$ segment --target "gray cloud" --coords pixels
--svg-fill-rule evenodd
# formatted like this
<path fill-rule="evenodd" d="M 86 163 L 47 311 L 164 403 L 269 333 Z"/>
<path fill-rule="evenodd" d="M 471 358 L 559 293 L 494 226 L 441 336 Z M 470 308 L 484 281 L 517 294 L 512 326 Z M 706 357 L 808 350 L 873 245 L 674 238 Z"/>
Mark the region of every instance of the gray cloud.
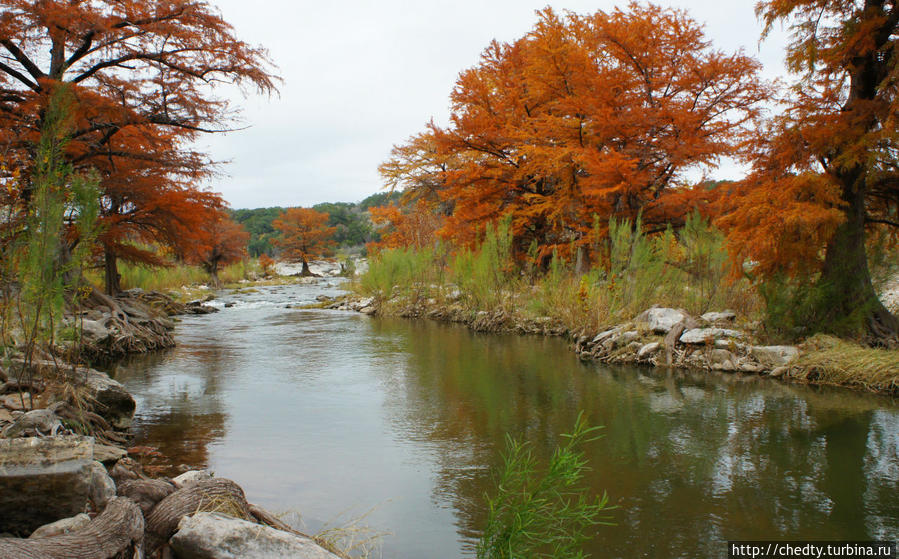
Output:
<path fill-rule="evenodd" d="M 491 40 L 512 41 L 527 32 L 536 21 L 535 10 L 545 7 L 545 0 L 371 1 L 320 2 L 277 0 L 220 0 L 216 3 L 242 40 L 268 48 L 284 80 L 279 97 L 242 99 L 235 93 L 223 93 L 242 108 L 247 130 L 203 138 L 199 145 L 218 160 L 229 160 L 223 175 L 208 185 L 223 194 L 234 208 L 280 205 L 284 206 L 309 205 L 324 201 L 356 201 L 382 188 L 376 167 L 388 156 L 391 146 L 422 130 L 427 120 L 447 121 L 449 95 L 459 71 L 477 64 L 480 53 Z M 706 31 L 716 47 L 729 52 L 740 48 L 763 61 L 768 78 L 783 75 L 784 34 L 777 29 L 770 39 L 759 45 L 761 26 L 753 13 L 754 0 L 678 0 L 660 4 L 688 9 L 694 18 L 706 24 Z M 555 9 L 584 13 L 612 9 L 616 2 L 569 0 L 552 4 Z M 725 162 L 717 174 L 732 177 L 741 171 L 732 162 Z"/>

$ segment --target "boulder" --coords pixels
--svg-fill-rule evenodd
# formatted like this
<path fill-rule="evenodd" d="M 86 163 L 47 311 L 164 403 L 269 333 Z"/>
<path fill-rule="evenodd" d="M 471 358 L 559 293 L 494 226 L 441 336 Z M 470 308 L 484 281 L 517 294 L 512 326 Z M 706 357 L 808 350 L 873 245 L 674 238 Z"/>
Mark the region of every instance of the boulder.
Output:
<path fill-rule="evenodd" d="M 661 346 L 660 342 L 652 342 L 642 346 L 639 350 L 637 354 L 638 359 L 647 359 L 652 356 L 658 351 Z"/>
<path fill-rule="evenodd" d="M 86 526 L 90 523 L 91 519 L 86 513 L 81 513 L 73 517 L 63 519 L 40 527 L 29 536 L 29 539 L 34 539 L 50 537 L 62 535 L 78 530 Z"/>
<path fill-rule="evenodd" d="M 709 367 L 713 370 L 734 371 L 736 367 L 735 363 L 736 359 L 734 355 L 729 351 L 725 349 L 712 349 L 707 355 Z"/>
<path fill-rule="evenodd" d="M 117 447 L 99 444 L 95 444 L 94 449 L 94 458 L 95 460 L 104 464 L 114 463 L 127 456 L 127 452 L 123 449 Z"/>
<path fill-rule="evenodd" d="M 91 493 L 93 465 L 93 438 L 69 436 L 67 437 L 0 439 L 0 512 L 0 532 L 19 533 L 29 533 L 39 527 L 63 518 L 67 518 L 84 511 Z"/>
<path fill-rule="evenodd" d="M 170 539 L 171 548 L 179 559 L 279 559 L 287 557 L 294 559 L 339 559 L 338 556 L 324 549 L 309 538 L 216 513 L 201 513 L 185 517 L 178 523 L 178 530 Z"/>
<path fill-rule="evenodd" d="M 679 341 L 685 344 L 705 344 L 710 341 L 714 342 L 717 338 L 731 338 L 740 339 L 744 336 L 743 332 L 731 329 L 713 328 L 694 328 L 686 331 L 680 336 Z"/>
<path fill-rule="evenodd" d="M 116 486 L 103 464 L 95 460 L 91 465 L 91 476 L 90 499 L 94 504 L 96 510 L 103 510 L 112 497 L 116 497 Z"/>
<path fill-rule="evenodd" d="M 58 431 L 63 430 L 63 427 L 58 417 L 51 411 L 47 409 L 40 409 L 27 412 L 17 418 L 13 423 L 9 425 L 0 432 L 0 437 L 6 438 L 27 437 L 35 437 L 51 435 L 56 435 Z"/>
<path fill-rule="evenodd" d="M 614 340 L 614 345 L 617 347 L 623 347 L 628 345 L 633 342 L 639 338 L 639 333 L 636 331 L 627 331 L 618 336 Z"/>
<path fill-rule="evenodd" d="M 82 335 L 85 341 L 89 343 L 97 343 L 102 341 L 109 337 L 110 333 L 104 324 L 98 320 L 83 319 L 80 324 Z"/>
<path fill-rule="evenodd" d="M 112 379 L 104 373 L 91 369 L 78 369 L 74 374 L 88 390 L 92 400 L 94 411 L 103 417 L 114 427 L 118 429 L 126 429 L 131 425 L 136 406 L 135 400 L 122 384 Z"/>
<path fill-rule="evenodd" d="M 678 309 L 657 307 L 648 309 L 639 315 L 635 320 L 639 324 L 644 325 L 653 332 L 657 334 L 667 334 L 672 328 L 675 325 L 686 320 L 690 316 L 685 312 Z"/>
<path fill-rule="evenodd" d="M 172 479 L 172 484 L 178 489 L 201 482 L 207 481 L 213 479 L 213 473 L 207 470 L 190 470 Z"/>
<path fill-rule="evenodd" d="M 710 312 L 703 314 L 700 318 L 705 321 L 710 323 L 729 322 L 734 322 L 736 318 L 736 313 L 729 311 L 724 311 L 722 312 Z"/>
<path fill-rule="evenodd" d="M 787 365 L 791 362 L 799 357 L 799 351 L 797 347 L 793 346 L 753 346 L 750 351 L 751 356 L 768 368 L 775 368 Z"/>

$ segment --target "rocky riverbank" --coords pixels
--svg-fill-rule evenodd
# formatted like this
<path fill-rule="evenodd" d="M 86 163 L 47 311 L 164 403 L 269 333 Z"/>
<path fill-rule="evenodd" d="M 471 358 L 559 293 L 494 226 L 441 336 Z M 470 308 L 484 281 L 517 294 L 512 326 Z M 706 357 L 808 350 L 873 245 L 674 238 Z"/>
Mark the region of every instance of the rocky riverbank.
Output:
<path fill-rule="evenodd" d="M 5 559 L 154 558 L 286 557 L 332 559 L 339 557 L 307 536 L 295 531 L 271 514 L 248 502 L 239 484 L 204 471 L 190 471 L 174 478 L 151 478 L 131 455 L 140 455 L 141 448 L 130 448 L 129 430 L 135 411 L 135 401 L 122 385 L 101 371 L 65 363 L 59 358 L 26 359 L 14 352 L 0 370 L 0 557 Z M 213 308 L 197 303 L 182 305 L 161 294 L 134 290 L 114 298 L 98 297 L 90 308 L 66 319 L 84 330 L 84 355 L 107 358 L 173 346 L 171 315 L 214 312 Z"/>
<path fill-rule="evenodd" d="M 569 340 L 573 349 L 581 359 L 610 363 L 759 375 L 804 383 L 835 385 L 899 396 L 899 370 L 876 362 L 875 367 L 886 371 L 867 378 L 845 372 L 838 357 L 826 362 L 812 357 L 833 350 L 840 342 L 831 338 L 813 338 L 799 345 L 771 345 L 760 342 L 754 325 L 727 311 L 711 312 L 695 317 L 680 309 L 650 308 L 631 319 L 601 331 L 573 330 L 551 317 L 531 317 L 500 309 L 493 311 L 473 311 L 462 304 L 460 294 L 456 293 L 443 302 L 433 299 L 402 300 L 398 298 L 386 302 L 350 294 L 333 299 L 321 298 L 318 306 L 329 309 L 360 312 L 369 315 L 393 315 L 410 318 L 422 318 L 463 324 L 476 331 L 561 336 Z M 899 359 L 893 354 L 891 360 L 899 365 Z"/>

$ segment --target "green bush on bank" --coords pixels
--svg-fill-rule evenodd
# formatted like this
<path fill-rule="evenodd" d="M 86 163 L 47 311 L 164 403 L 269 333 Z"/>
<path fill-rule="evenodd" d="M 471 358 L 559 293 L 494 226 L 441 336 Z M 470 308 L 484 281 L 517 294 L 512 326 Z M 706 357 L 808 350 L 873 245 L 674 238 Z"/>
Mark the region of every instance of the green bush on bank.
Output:
<path fill-rule="evenodd" d="M 744 317 L 759 318 L 760 300 L 747 279 L 734 280 L 730 277 L 723 235 L 699 215 L 688 217 L 685 227 L 676 233 L 670 229 L 659 235 L 646 236 L 640 222 L 610 220 L 608 237 L 598 251 L 607 255 L 604 263 L 595 264 L 587 273 L 577 273 L 574 265 L 557 255 L 552 258 L 546 271 L 541 274 L 532 266 L 517 266 L 512 254 L 512 237 L 508 220 L 487 230 L 482 244 L 475 249 L 462 248 L 451 255 L 446 247 L 431 249 L 402 248 L 382 251 L 370 259 L 368 271 L 357 281 L 356 290 L 386 303 L 396 296 L 412 298 L 411 304 L 428 297 L 438 300 L 458 289 L 463 304 L 471 311 L 502 309 L 528 317 L 547 316 L 560 322 L 571 330 L 596 330 L 628 319 L 654 305 L 683 308 L 696 316 L 710 310 L 730 309 Z"/>

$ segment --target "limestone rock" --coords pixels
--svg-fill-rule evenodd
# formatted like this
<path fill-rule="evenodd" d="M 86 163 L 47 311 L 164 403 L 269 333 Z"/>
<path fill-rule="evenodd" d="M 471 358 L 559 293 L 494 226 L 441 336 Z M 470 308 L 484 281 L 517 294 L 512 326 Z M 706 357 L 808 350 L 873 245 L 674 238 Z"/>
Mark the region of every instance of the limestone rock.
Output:
<path fill-rule="evenodd" d="M 763 365 L 770 368 L 783 367 L 799 357 L 799 350 L 794 346 L 753 346 L 750 353 L 757 360 Z"/>
<path fill-rule="evenodd" d="M 29 536 L 29 539 L 34 539 L 50 537 L 66 534 L 70 532 L 75 531 L 86 526 L 90 523 L 91 519 L 86 513 L 81 513 L 73 517 L 63 519 L 40 527 Z"/>
<path fill-rule="evenodd" d="M 174 485 L 178 489 L 201 482 L 213 479 L 213 473 L 207 470 L 190 470 L 176 477 L 171 480 Z"/>
<path fill-rule="evenodd" d="M 247 521 L 234 518 L 216 513 L 201 513 L 180 519 L 178 530 L 170 540 L 171 547 L 178 559 L 279 559 L 287 557 L 294 559 L 339 559 L 338 556 L 322 548 L 311 539 Z"/>
<path fill-rule="evenodd" d="M 635 320 L 639 324 L 644 324 L 652 331 L 657 334 L 667 334 L 673 326 L 687 319 L 688 315 L 683 310 L 668 308 L 657 307 L 648 309 L 639 315 Z"/>
<path fill-rule="evenodd" d="M 22 411 L 30 409 L 33 403 L 32 400 L 32 395 L 28 392 L 26 392 L 21 394 L 17 393 L 7 395 L 0 398 L 0 405 L 10 410 L 17 411 Z M 25 404 L 23 407 L 23 399 Z"/>
<path fill-rule="evenodd" d="M 740 339 L 744 337 L 743 332 L 735 330 L 718 328 L 693 328 L 683 333 L 679 340 L 683 344 L 704 344 L 710 341 L 714 342 L 717 338 L 733 338 Z"/>
<path fill-rule="evenodd" d="M 73 516 L 84 510 L 90 496 L 92 477 L 93 438 L 79 437 L 63 437 L 0 439 L 0 512 L 0 532 L 27 533 L 50 522 Z"/>
<path fill-rule="evenodd" d="M 640 334 L 636 331 L 627 331 L 616 337 L 614 343 L 615 347 L 623 347 L 628 345 L 638 339 Z"/>
<path fill-rule="evenodd" d="M 103 323 L 98 320 L 83 319 L 80 324 L 82 335 L 85 341 L 91 343 L 97 343 L 102 341 L 109 337 L 110 333 Z"/>
<path fill-rule="evenodd" d="M 94 459 L 99 462 L 106 464 L 116 462 L 127 456 L 127 452 L 123 449 L 117 447 L 99 444 L 95 444 L 94 449 Z"/>
<path fill-rule="evenodd" d="M 47 409 L 40 409 L 27 412 L 20 416 L 10 425 L 9 425 L 0 432 L 0 437 L 7 438 L 44 436 L 51 435 L 56 435 L 63 427 L 58 417 L 51 411 Z"/>
<path fill-rule="evenodd" d="M 721 312 L 710 312 L 703 314 L 700 318 L 705 321 L 710 323 L 727 322 L 731 322 L 735 321 L 736 317 L 736 313 L 729 311 L 725 311 Z"/>
<path fill-rule="evenodd" d="M 735 362 L 736 360 L 735 356 L 729 351 L 725 349 L 713 349 L 708 352 L 708 360 L 710 368 L 714 370 L 732 371 L 736 370 Z"/>
<path fill-rule="evenodd" d="M 652 342 L 642 346 L 639 350 L 637 354 L 638 359 L 646 359 L 652 356 L 658 351 L 661 346 L 660 342 Z"/>
<path fill-rule="evenodd" d="M 616 327 L 598 334 L 592 339 L 592 344 L 599 344 L 621 332 L 622 328 L 620 327 Z"/>
<path fill-rule="evenodd" d="M 103 510 L 111 498 L 116 496 L 116 486 L 103 464 L 95 460 L 91 465 L 91 477 L 90 500 L 94 503 L 96 510 Z"/>

